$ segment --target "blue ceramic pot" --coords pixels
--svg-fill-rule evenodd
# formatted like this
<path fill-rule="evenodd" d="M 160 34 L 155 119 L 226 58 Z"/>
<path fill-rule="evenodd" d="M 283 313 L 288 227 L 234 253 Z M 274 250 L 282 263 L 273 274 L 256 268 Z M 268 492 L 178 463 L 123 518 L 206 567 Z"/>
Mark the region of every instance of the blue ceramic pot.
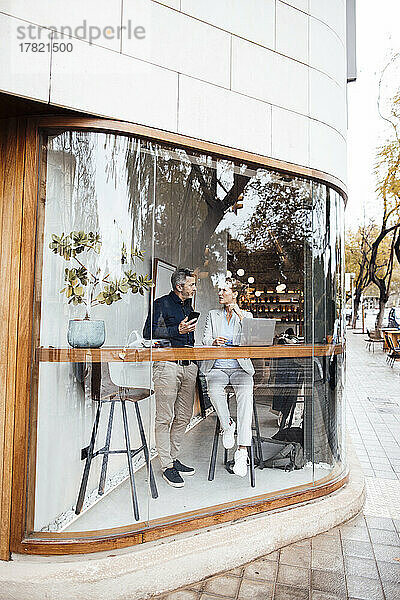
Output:
<path fill-rule="evenodd" d="M 99 348 L 104 344 L 105 338 L 105 324 L 103 320 L 75 319 L 69 321 L 67 340 L 70 345 L 75 348 Z"/>

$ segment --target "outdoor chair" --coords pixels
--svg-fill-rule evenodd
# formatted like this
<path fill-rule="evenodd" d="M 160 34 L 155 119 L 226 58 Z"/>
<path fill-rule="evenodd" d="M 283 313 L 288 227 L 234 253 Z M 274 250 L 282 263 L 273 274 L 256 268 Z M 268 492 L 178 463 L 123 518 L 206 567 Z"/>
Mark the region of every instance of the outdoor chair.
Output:
<path fill-rule="evenodd" d="M 391 337 L 388 333 L 387 337 L 387 341 L 389 346 L 389 351 L 387 355 L 386 360 L 388 362 L 389 366 L 393 367 L 394 362 L 399 358 L 400 358 L 400 347 L 395 347 Z"/>
<path fill-rule="evenodd" d="M 211 455 L 209 467 L 208 480 L 210 481 L 214 480 L 218 448 L 221 429 L 220 422 L 218 417 L 216 414 L 216 425 L 214 435 Z M 258 417 L 255 400 L 253 395 L 253 409 L 254 425 L 252 429 L 255 433 L 257 447 L 262 457 L 261 440 Z M 254 441 L 252 436 L 251 446 L 248 449 L 249 460 L 250 464 L 250 481 L 251 487 L 255 487 Z M 229 473 L 233 473 L 232 468 L 232 461 L 229 461 L 228 449 L 224 449 L 224 456 L 223 463 L 226 469 Z M 228 405 L 233 392 L 233 388 L 229 385 L 225 388 L 226 392 Z M 264 467 L 262 459 L 260 462 L 260 468 Z"/>
<path fill-rule="evenodd" d="M 136 363 L 132 362 L 121 363 L 112 362 L 102 365 L 102 392 L 100 396 L 89 445 L 81 450 L 81 458 L 86 460 L 83 473 L 75 511 L 79 515 L 82 509 L 89 477 L 92 460 L 99 455 L 103 456 L 98 488 L 98 494 L 102 496 L 105 487 L 109 455 L 125 454 L 127 458 L 134 516 L 136 521 L 140 519 L 137 493 L 135 484 L 133 458 L 143 452 L 147 470 L 151 494 L 154 499 L 158 497 L 158 493 L 150 458 L 149 451 L 142 420 L 139 405 L 140 401 L 150 397 L 154 393 L 151 378 L 149 362 Z M 116 402 L 120 405 L 124 432 L 125 448 L 121 449 L 110 449 Z M 126 402 L 133 402 L 141 442 L 139 447 L 132 449 Z M 110 404 L 105 440 L 103 446 L 94 452 L 102 408 L 106 403 Z"/>
<path fill-rule="evenodd" d="M 372 348 L 373 354 L 374 352 L 375 344 L 380 343 L 382 344 L 382 349 L 383 347 L 384 339 L 379 332 L 379 331 L 375 330 L 371 332 L 371 331 L 367 329 L 367 333 L 368 337 L 369 338 L 365 339 L 366 343 L 366 348 L 369 352 L 371 350 L 371 346 Z"/>
<path fill-rule="evenodd" d="M 389 348 L 388 335 L 386 331 L 382 330 L 382 336 L 384 341 L 383 344 L 383 350 L 385 353 L 389 351 Z"/>

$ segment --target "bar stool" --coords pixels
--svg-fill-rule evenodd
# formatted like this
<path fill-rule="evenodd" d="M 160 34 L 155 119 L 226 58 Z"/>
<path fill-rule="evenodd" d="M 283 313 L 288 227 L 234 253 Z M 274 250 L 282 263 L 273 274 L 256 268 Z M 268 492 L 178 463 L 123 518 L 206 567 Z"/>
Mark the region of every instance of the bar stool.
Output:
<path fill-rule="evenodd" d="M 216 462 L 221 428 L 220 421 L 216 414 L 216 425 L 214 435 L 211 455 L 209 467 L 208 478 L 209 481 L 214 480 L 215 474 Z M 262 469 L 264 466 L 262 454 L 261 438 L 259 428 L 259 424 L 255 400 L 253 395 L 253 408 L 254 426 L 251 427 L 255 434 L 258 453 L 260 458 L 258 467 Z M 250 481 L 251 487 L 255 487 L 255 470 L 254 447 L 254 441 L 252 436 L 251 445 L 248 449 L 248 451 L 250 466 Z M 228 450 L 224 448 L 224 456 L 223 463 L 228 472 L 233 473 L 230 464 L 233 461 L 228 461 Z M 225 388 L 228 406 L 230 399 L 233 394 L 232 387 L 229 385 Z"/>
<path fill-rule="evenodd" d="M 109 455 L 125 454 L 127 458 L 131 489 L 133 509 L 135 520 L 140 520 L 139 509 L 132 459 L 143 451 L 146 464 L 151 493 L 154 500 L 159 496 L 150 459 L 149 450 L 146 438 L 139 406 L 139 402 L 144 399 L 150 398 L 153 393 L 149 363 L 113 363 L 102 364 L 102 389 L 107 391 L 107 395 L 99 394 L 98 405 L 89 445 L 81 450 L 81 459 L 86 460 L 84 468 L 75 511 L 76 514 L 80 514 L 83 505 L 92 461 L 98 454 L 103 456 L 98 488 L 98 495 L 104 494 Z M 125 448 L 115 450 L 110 448 L 116 402 L 120 404 L 124 430 Z M 126 403 L 128 401 L 134 403 L 141 444 L 138 448 L 132 448 L 130 436 Z M 107 428 L 104 445 L 98 450 L 94 451 L 102 407 L 105 403 L 110 403 Z"/>

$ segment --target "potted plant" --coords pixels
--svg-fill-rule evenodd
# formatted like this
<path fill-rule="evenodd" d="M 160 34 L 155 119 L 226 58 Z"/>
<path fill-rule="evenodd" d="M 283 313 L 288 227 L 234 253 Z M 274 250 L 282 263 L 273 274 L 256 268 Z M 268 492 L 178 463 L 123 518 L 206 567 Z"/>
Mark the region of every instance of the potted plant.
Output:
<path fill-rule="evenodd" d="M 99 233 L 79 231 L 72 231 L 68 234 L 63 233 L 59 236 L 53 234 L 49 247 L 54 253 L 60 256 L 67 262 L 74 261 L 74 266 L 65 268 L 64 277 L 65 287 L 59 292 L 65 294 L 69 304 L 76 306 L 82 304 L 86 307 L 85 317 L 81 319 L 71 319 L 69 323 L 67 339 L 69 344 L 73 347 L 99 348 L 105 341 L 105 329 L 104 320 L 91 320 L 91 311 L 92 307 L 103 304 L 108 306 L 122 299 L 122 296 L 130 291 L 134 294 L 138 293 L 142 295 L 153 286 L 152 281 L 147 275 L 139 275 L 131 270 L 125 270 L 123 276 L 119 279 L 111 280 L 109 273 L 103 275 L 100 268 L 96 263 L 95 256 L 100 254 L 102 242 Z M 144 252 L 135 248 L 130 254 L 133 261 L 136 257 L 143 261 Z M 127 251 L 124 243 L 121 250 L 121 263 L 125 264 L 127 260 Z"/>

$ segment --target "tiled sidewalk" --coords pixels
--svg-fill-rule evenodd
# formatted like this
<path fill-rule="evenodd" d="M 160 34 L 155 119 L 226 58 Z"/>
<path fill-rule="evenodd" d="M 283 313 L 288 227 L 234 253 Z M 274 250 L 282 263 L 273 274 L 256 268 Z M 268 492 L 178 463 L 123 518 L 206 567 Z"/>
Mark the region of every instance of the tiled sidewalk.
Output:
<path fill-rule="evenodd" d="M 351 521 L 328 532 L 283 548 L 246 565 L 159 597 L 163 600 L 340 600 L 344 599 L 375 600 L 400 600 L 400 370 L 397 364 L 392 369 L 385 364 L 385 355 L 379 350 L 369 354 L 365 349 L 364 335 L 354 335 L 349 329 L 347 337 L 348 343 L 347 366 L 348 428 L 366 476 L 367 498 L 363 512 Z"/>

